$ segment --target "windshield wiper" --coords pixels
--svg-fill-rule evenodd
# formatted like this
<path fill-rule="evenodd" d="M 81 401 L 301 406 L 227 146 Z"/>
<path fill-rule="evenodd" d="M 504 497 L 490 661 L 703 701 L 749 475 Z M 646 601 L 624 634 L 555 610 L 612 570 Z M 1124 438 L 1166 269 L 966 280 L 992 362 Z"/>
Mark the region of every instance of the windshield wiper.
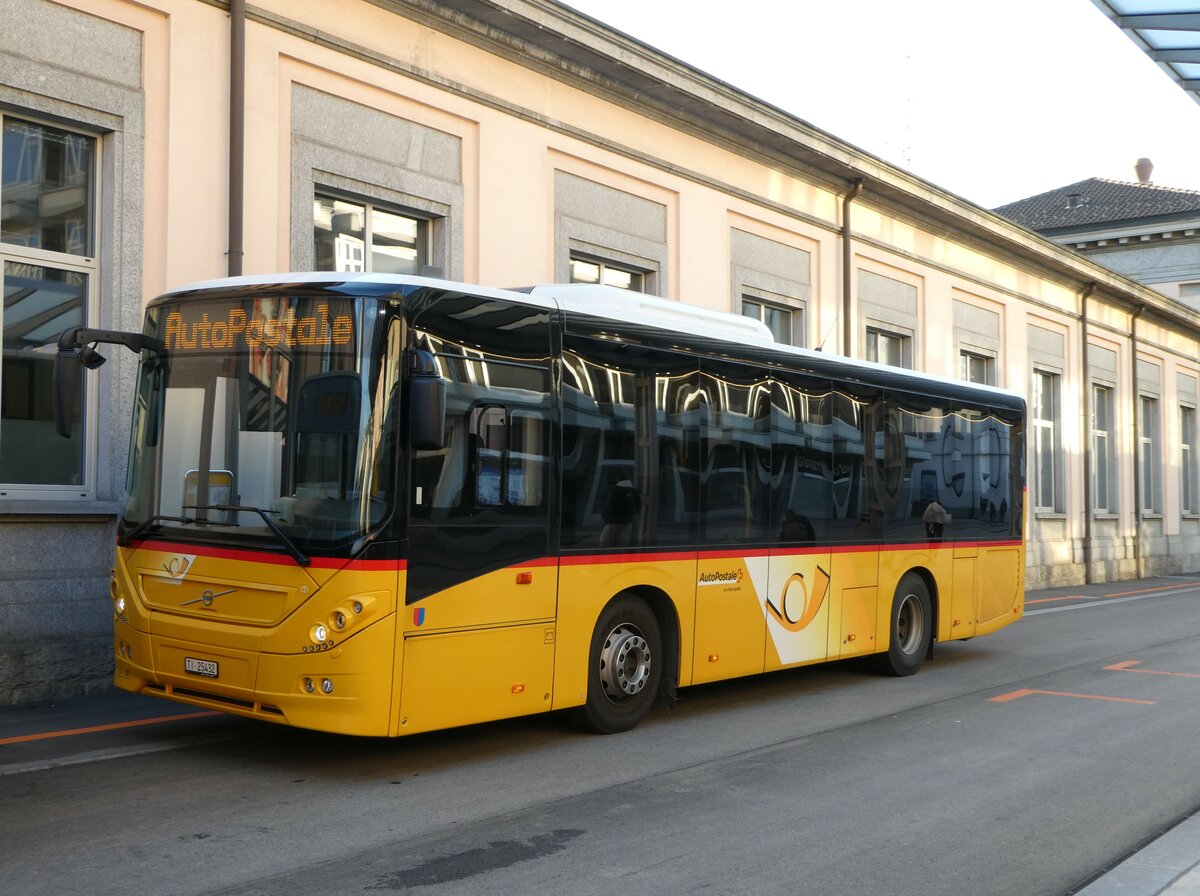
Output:
<path fill-rule="evenodd" d="M 288 552 L 300 566 L 308 566 L 311 561 L 308 555 L 304 553 L 269 515 L 272 512 L 252 506 L 218 504 L 214 505 L 183 505 L 182 510 L 212 510 L 226 512 L 246 512 L 258 514 Z M 207 522 L 194 520 L 191 522 Z"/>
<path fill-rule="evenodd" d="M 195 523 L 195 519 L 164 515 L 153 515 L 136 526 L 131 530 L 122 534 L 118 541 L 121 546 L 127 546 L 139 536 L 145 533 L 152 527 L 158 525 L 161 521 L 178 522 L 186 525 Z"/>

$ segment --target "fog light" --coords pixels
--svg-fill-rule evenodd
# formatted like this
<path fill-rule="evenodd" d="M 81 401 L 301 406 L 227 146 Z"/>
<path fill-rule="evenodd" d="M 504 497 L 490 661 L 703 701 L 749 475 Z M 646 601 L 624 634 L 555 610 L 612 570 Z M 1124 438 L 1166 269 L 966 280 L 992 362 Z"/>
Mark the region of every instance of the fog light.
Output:
<path fill-rule="evenodd" d="M 335 629 L 340 630 L 344 629 L 346 622 L 346 617 L 344 613 L 340 611 L 336 611 L 333 617 L 333 625 Z"/>
<path fill-rule="evenodd" d="M 332 693 L 334 688 L 333 683 L 330 679 L 326 678 L 322 680 L 321 685 L 322 692 L 327 695 Z"/>
<path fill-rule="evenodd" d="M 326 641 L 328 633 L 325 625 L 321 624 L 316 624 L 311 631 L 311 639 L 315 644 L 322 645 Z"/>
<path fill-rule="evenodd" d="M 303 681 L 303 685 L 306 692 L 310 694 L 314 693 L 315 689 L 315 685 L 314 681 L 310 678 L 306 677 Z"/>

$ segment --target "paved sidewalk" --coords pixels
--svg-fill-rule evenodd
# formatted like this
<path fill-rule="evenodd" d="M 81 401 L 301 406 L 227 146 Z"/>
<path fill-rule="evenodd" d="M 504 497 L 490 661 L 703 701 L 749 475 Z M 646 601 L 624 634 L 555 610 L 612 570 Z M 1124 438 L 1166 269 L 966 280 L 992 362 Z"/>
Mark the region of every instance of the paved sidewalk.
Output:
<path fill-rule="evenodd" d="M 1193 815 L 1177 826 L 1077 893 L 1076 896 L 1200 896 L 1200 815 Z"/>

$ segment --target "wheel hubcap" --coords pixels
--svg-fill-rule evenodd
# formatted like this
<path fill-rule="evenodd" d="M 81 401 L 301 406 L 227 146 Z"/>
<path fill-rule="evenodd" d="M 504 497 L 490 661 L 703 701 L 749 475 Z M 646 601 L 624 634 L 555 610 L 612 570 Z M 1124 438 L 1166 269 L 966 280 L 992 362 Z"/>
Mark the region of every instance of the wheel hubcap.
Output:
<path fill-rule="evenodd" d="M 905 654 L 912 655 L 918 650 L 923 640 L 925 623 L 923 607 L 916 595 L 910 594 L 905 596 L 898 611 L 897 622 L 897 638 L 900 648 Z"/>
<path fill-rule="evenodd" d="M 600 680 L 605 693 L 610 699 L 619 700 L 634 696 L 644 689 L 650 678 L 652 660 L 649 644 L 637 629 L 627 624 L 622 624 L 615 628 L 607 637 L 600 655 Z"/>

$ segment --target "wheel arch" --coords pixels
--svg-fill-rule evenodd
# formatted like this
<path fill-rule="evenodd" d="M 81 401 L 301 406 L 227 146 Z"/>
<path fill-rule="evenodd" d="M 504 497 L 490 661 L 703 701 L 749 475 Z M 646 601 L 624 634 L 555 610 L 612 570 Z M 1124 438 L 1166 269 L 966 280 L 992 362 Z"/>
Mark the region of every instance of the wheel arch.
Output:
<path fill-rule="evenodd" d="M 652 585 L 638 585 L 624 588 L 610 599 L 609 604 L 623 594 L 633 594 L 643 601 L 650 609 L 656 617 L 663 640 L 664 660 L 663 696 L 669 701 L 673 701 L 682 670 L 680 653 L 682 636 L 680 618 L 675 603 L 665 591 Z"/>

